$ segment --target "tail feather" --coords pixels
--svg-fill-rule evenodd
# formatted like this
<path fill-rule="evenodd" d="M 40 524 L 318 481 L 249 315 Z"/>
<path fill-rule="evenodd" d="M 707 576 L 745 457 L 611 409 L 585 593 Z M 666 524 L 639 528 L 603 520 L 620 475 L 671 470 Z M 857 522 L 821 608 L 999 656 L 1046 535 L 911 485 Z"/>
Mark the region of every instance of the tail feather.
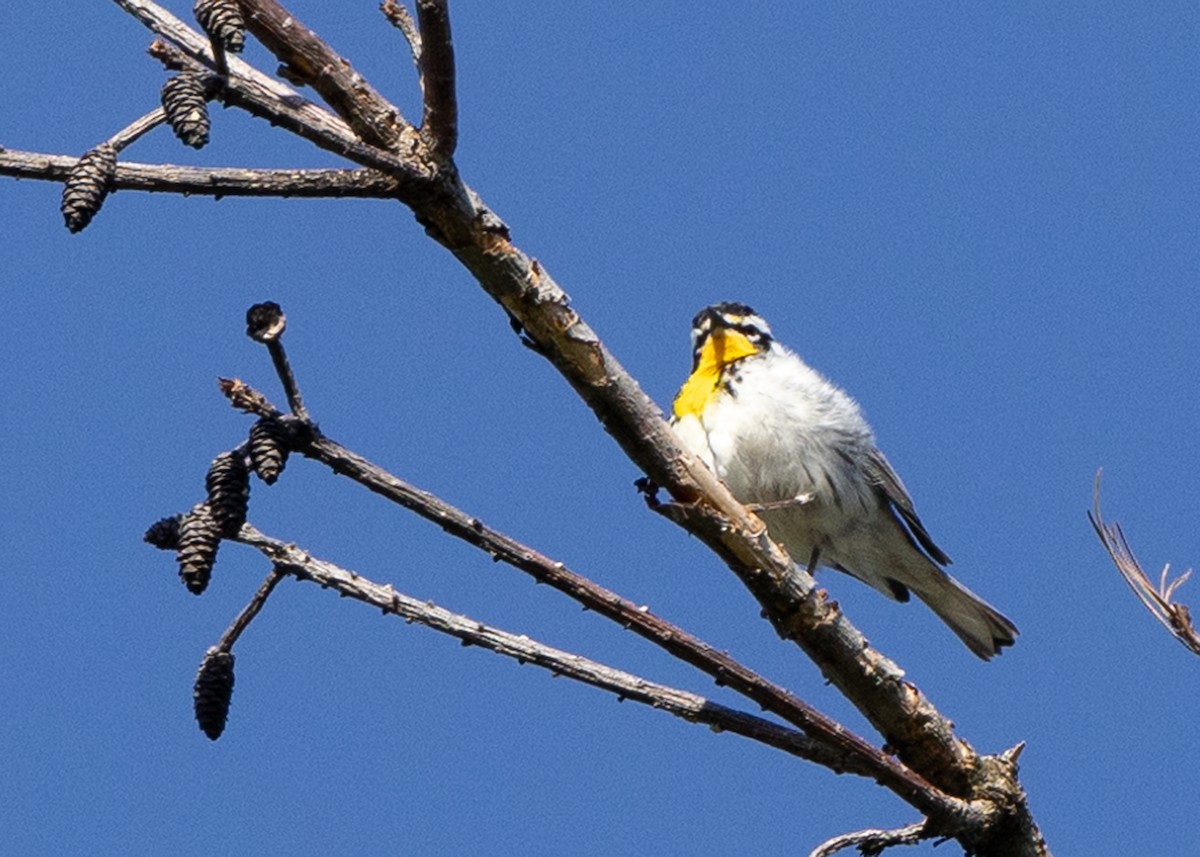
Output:
<path fill-rule="evenodd" d="M 1009 619 L 953 578 L 930 563 L 918 585 L 905 581 L 919 599 L 929 606 L 977 657 L 987 660 L 1000 653 L 1001 648 L 1014 644 L 1018 629 Z"/>

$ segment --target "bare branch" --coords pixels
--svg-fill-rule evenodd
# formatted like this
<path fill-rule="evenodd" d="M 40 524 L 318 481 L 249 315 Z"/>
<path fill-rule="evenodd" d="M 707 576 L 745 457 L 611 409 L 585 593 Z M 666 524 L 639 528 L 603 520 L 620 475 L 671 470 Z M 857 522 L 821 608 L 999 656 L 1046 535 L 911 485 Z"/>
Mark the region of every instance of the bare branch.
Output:
<path fill-rule="evenodd" d="M 367 144 L 393 152 L 411 152 L 415 131 L 396 107 L 375 90 L 349 62 L 275 0 L 239 0 L 248 30 L 294 74 L 305 80 L 354 131 Z"/>
<path fill-rule="evenodd" d="M 524 635 L 511 634 L 427 602 L 423 602 L 372 581 L 356 573 L 315 558 L 298 547 L 266 536 L 246 523 L 236 540 L 260 551 L 273 562 L 275 569 L 267 582 L 283 572 L 379 608 L 385 615 L 392 614 L 460 639 L 466 645 L 475 645 L 524 663 L 534 664 L 554 673 L 612 693 L 620 700 L 631 700 L 659 709 L 691 722 L 707 724 L 718 731 L 728 731 L 777 748 L 798 757 L 826 765 L 837 765 L 837 761 L 825 746 L 792 729 L 710 701 L 687 691 L 659 684 L 572 653 L 547 646 Z"/>
<path fill-rule="evenodd" d="M 396 198 L 398 185 L 394 179 L 373 170 L 361 169 L 277 169 L 271 170 L 235 168 L 197 167 L 129 162 L 118 162 L 111 189 L 225 197 L 372 198 Z M 79 157 L 0 148 L 0 175 L 39 180 L 65 182 Z"/>
<path fill-rule="evenodd" d="M 240 636 L 259 613 L 278 583 L 286 576 L 287 571 L 275 566 L 247 604 L 221 636 L 216 646 L 217 650 L 229 652 Z"/>
<path fill-rule="evenodd" d="M 912 845 L 933 836 L 926 828 L 926 822 L 919 822 L 899 829 L 869 829 L 841 835 L 828 840 L 810 853 L 809 857 L 828 857 L 847 848 L 856 847 L 864 857 L 875 857 L 888 848 L 899 845 Z"/>
<path fill-rule="evenodd" d="M 162 107 L 158 107 L 131 123 L 106 141 L 118 152 L 126 148 L 142 136 L 167 121 L 167 117 Z"/>
<path fill-rule="evenodd" d="M 443 160 L 451 159 L 457 146 L 458 124 L 455 84 L 455 64 L 448 8 L 445 0 L 416 0 L 416 4 L 421 37 L 419 59 L 424 106 L 421 134 L 434 157 Z"/>
<path fill-rule="evenodd" d="M 1158 586 L 1154 585 L 1136 558 L 1118 522 L 1106 523 L 1100 514 L 1100 475 L 1098 471 L 1094 491 L 1094 506 L 1088 517 L 1096 533 L 1123 579 L 1150 612 L 1178 641 L 1195 654 L 1200 655 L 1200 636 L 1193 623 L 1188 606 L 1173 600 L 1174 592 L 1192 575 L 1189 569 L 1172 581 L 1168 580 L 1169 564 L 1163 567 Z"/>
<path fill-rule="evenodd" d="M 381 10 L 387 19 L 404 37 L 409 47 L 413 62 L 418 74 L 422 73 L 420 60 L 422 51 L 421 37 L 416 25 L 407 9 L 395 0 L 386 0 L 381 5 Z"/>

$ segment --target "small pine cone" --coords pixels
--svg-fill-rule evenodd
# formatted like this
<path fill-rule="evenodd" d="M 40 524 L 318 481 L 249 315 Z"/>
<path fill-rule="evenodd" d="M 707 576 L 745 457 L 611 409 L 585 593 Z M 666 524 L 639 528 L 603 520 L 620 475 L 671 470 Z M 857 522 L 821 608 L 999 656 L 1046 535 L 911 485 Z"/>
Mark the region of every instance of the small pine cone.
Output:
<path fill-rule="evenodd" d="M 194 7 L 195 18 L 213 42 L 218 42 L 227 50 L 233 53 L 241 53 L 244 47 L 245 24 L 240 8 L 235 0 L 196 0 Z"/>
<path fill-rule="evenodd" d="M 198 595 L 204 591 L 210 579 L 220 541 L 218 525 L 206 502 L 194 507 L 184 518 L 181 524 L 177 558 L 180 576 L 188 590 Z"/>
<path fill-rule="evenodd" d="M 178 550 L 180 534 L 180 527 L 184 516 L 176 515 L 161 519 L 149 527 L 144 535 L 144 541 L 161 550 Z"/>
<path fill-rule="evenodd" d="M 200 666 L 195 680 L 193 693 L 195 717 L 200 727 L 210 740 L 217 740 L 225 729 L 234 683 L 234 656 L 232 652 L 224 651 L 215 646 L 208 649 Z"/>
<path fill-rule="evenodd" d="M 71 233 L 77 233 L 86 227 L 100 209 L 110 189 L 116 170 L 116 149 L 111 145 L 104 142 L 85 153 L 71 170 L 64 185 L 61 208 L 67 227 Z"/>
<path fill-rule="evenodd" d="M 257 475 L 268 485 L 275 484 L 286 465 L 289 452 L 285 433 L 278 423 L 264 418 L 256 422 L 251 428 L 249 434 L 249 451 L 251 465 Z"/>
<path fill-rule="evenodd" d="M 205 483 L 208 495 L 207 504 L 222 536 L 234 537 L 246 519 L 250 490 L 248 469 L 243 454 L 228 450 L 214 459 L 206 476 Z"/>
<path fill-rule="evenodd" d="M 251 339 L 264 344 L 277 340 L 282 335 L 286 328 L 286 316 L 283 312 L 281 306 L 275 302 L 269 301 L 255 304 L 248 309 L 246 314 L 247 334 Z"/>
<path fill-rule="evenodd" d="M 186 71 L 169 78 L 162 88 L 162 105 L 172 128 L 178 138 L 187 145 L 197 149 L 202 148 L 209 140 L 210 123 L 205 94 L 205 79 L 201 74 Z"/>

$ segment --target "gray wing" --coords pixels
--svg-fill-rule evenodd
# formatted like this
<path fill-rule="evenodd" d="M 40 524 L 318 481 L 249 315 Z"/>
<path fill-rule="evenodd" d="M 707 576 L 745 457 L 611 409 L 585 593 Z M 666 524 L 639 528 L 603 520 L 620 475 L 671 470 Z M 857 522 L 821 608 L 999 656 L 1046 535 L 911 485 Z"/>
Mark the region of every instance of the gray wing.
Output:
<path fill-rule="evenodd" d="M 916 512 L 912 500 L 900 479 L 883 454 L 878 449 L 874 449 L 868 459 L 865 469 L 872 483 L 878 487 L 889 505 L 900 517 L 917 543 L 926 551 L 933 560 L 942 565 L 949 565 L 952 561 L 934 542 Z"/>

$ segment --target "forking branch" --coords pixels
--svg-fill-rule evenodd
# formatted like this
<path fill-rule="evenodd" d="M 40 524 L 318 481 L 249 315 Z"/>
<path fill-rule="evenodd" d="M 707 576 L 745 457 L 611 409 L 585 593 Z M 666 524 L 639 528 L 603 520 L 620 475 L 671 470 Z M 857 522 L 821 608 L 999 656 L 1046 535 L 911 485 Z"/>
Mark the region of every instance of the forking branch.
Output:
<path fill-rule="evenodd" d="M 331 47 L 274 0 L 238 0 L 247 27 L 286 67 L 289 79 L 312 87 L 332 110 L 309 102 L 294 90 L 231 55 L 218 64 L 207 39 L 146 0 L 115 0 L 120 6 L 179 49 L 191 63 L 220 74 L 212 95 L 228 106 L 242 108 L 394 182 L 391 197 L 409 206 L 431 237 L 447 247 L 583 399 L 635 463 L 671 498 L 658 508 L 700 538 L 722 558 L 751 591 L 780 635 L 804 648 L 832 683 L 861 711 L 905 766 L 948 796 L 983 803 L 981 817 L 957 838 L 978 854 L 998 853 L 1000 839 L 1022 846 L 1002 853 L 1048 854 L 1032 820 L 1010 761 L 979 754 L 954 735 L 953 726 L 890 660 L 870 647 L 833 602 L 768 538 L 760 521 L 736 500 L 702 463 L 682 449 L 654 404 L 579 315 L 544 267 L 513 244 L 507 227 L 460 178 L 452 159 L 455 131 L 451 43 L 446 3 L 429 1 L 418 10 L 422 48 L 419 61 L 426 95 L 422 129 L 415 128 Z M 44 178 L 61 181 L 47 166 Z M 0 159 L 0 173 L 15 173 Z M 123 173 L 117 164 L 111 181 Z"/>

